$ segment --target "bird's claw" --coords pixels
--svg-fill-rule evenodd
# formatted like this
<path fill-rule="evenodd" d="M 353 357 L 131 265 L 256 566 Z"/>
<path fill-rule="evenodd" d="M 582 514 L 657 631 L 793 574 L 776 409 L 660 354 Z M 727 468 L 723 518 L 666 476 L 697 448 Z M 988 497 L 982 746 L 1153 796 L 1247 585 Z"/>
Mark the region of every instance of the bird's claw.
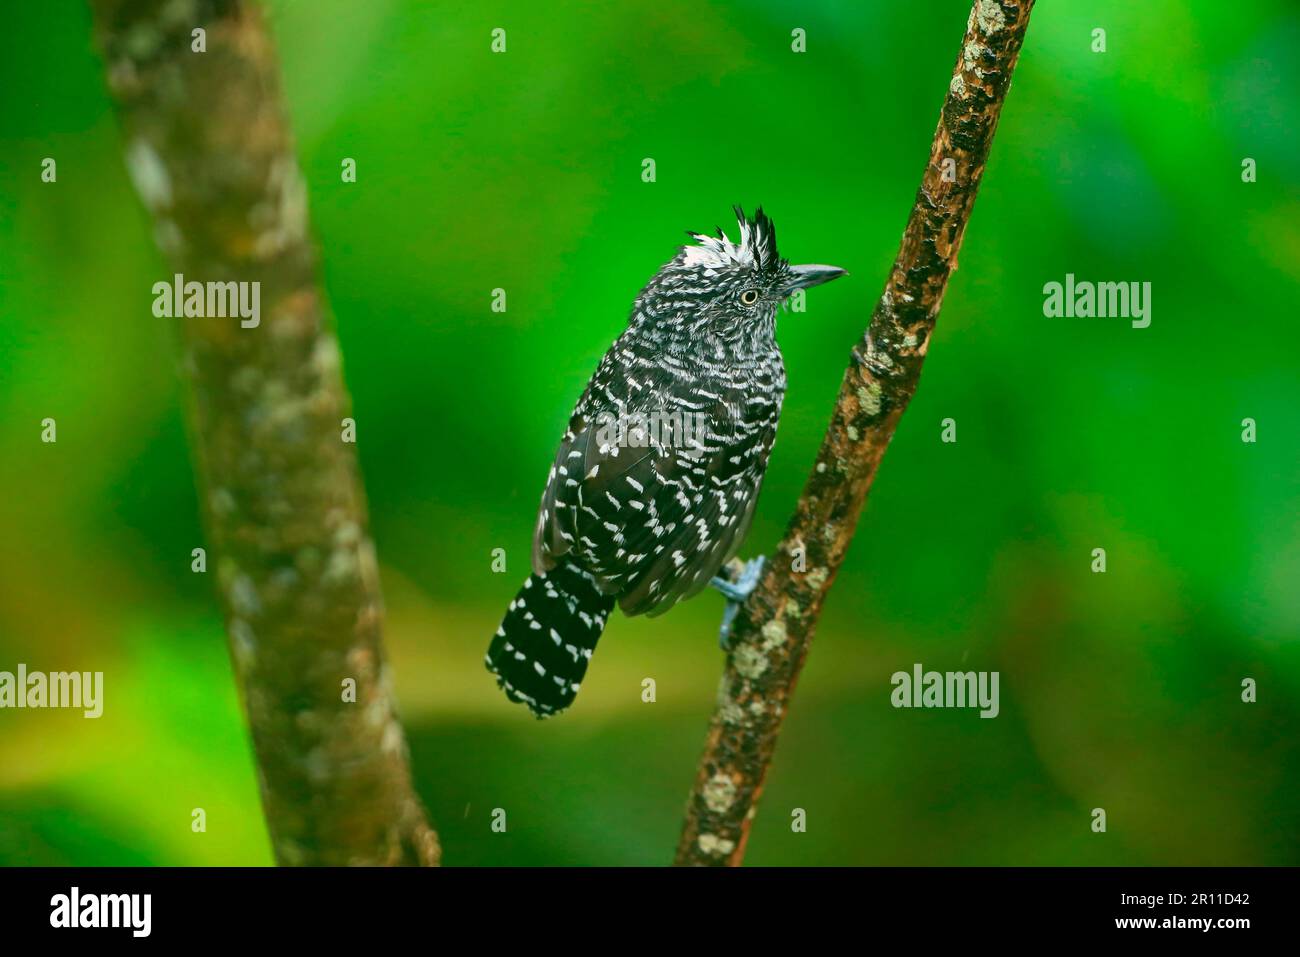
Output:
<path fill-rule="evenodd" d="M 741 607 L 757 585 L 765 565 L 765 557 L 761 555 L 743 564 L 734 559 L 723 569 L 731 576 L 730 580 L 719 575 L 711 579 L 710 584 L 723 594 L 727 600 L 719 635 L 719 646 L 724 651 L 731 651 L 730 634 L 732 624 Z"/>

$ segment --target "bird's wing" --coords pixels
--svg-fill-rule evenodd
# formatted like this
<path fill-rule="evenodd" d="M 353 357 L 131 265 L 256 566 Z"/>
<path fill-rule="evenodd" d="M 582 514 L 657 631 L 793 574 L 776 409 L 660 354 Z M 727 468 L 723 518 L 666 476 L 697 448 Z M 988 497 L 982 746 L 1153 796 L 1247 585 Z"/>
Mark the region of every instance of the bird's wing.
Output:
<path fill-rule="evenodd" d="M 556 456 L 539 509 L 532 555 L 533 570 L 540 574 L 555 566 L 561 556 L 570 557 L 593 575 L 602 594 L 619 594 L 622 610 L 629 615 L 659 613 L 703 588 L 739 545 L 751 521 L 766 461 L 775 435 L 780 399 L 750 396 L 739 387 L 669 403 L 662 394 L 640 389 L 635 376 L 607 377 L 598 369 L 572 416 Z M 690 443 L 654 427 L 640 441 L 629 433 L 625 444 L 610 439 L 609 416 L 652 415 L 670 404 L 687 414 L 693 424 Z"/>
<path fill-rule="evenodd" d="M 607 594 L 622 592 L 652 554 L 648 547 L 644 555 L 629 547 L 628 538 L 640 541 L 653 533 L 647 529 L 670 506 L 668 490 L 680 484 L 683 464 L 675 449 L 662 445 L 656 438 L 647 445 L 611 443 L 609 433 L 587 414 L 575 414 L 560 446 L 542 500 L 534 539 L 533 568 L 538 572 L 550 569 L 562 555 L 574 559 L 594 575 L 601 590 Z"/>
<path fill-rule="evenodd" d="M 652 486 L 661 446 L 648 444 L 657 436 L 636 434 L 635 429 L 619 438 L 619 428 L 627 429 L 631 417 L 640 414 L 645 421 L 658 412 L 659 398 L 638 376 L 618 367 L 619 359 L 613 358 L 618 342 L 604 358 L 575 409 L 559 447 L 541 501 L 533 542 L 532 567 L 539 575 L 553 567 L 562 555 L 578 561 L 595 576 L 604 594 L 621 591 L 627 579 L 626 550 L 621 548 L 625 527 L 639 525 L 634 499 L 637 487 Z"/>
<path fill-rule="evenodd" d="M 680 460 L 675 474 L 660 475 L 660 491 L 653 496 L 656 522 L 647 522 L 627 537 L 627 547 L 640 555 L 639 570 L 620 597 L 620 606 L 626 615 L 662 613 L 679 601 L 700 591 L 739 547 L 751 523 L 762 480 L 763 468 L 775 434 L 775 426 L 756 426 L 748 433 L 733 419 L 723 419 L 724 430 L 711 436 L 699 458 Z"/>
<path fill-rule="evenodd" d="M 584 416 L 575 412 L 560 444 L 543 493 L 533 539 L 532 564 L 534 574 L 542 574 L 554 567 L 560 557 L 569 553 L 577 544 L 577 492 L 584 473 L 582 465 L 591 435 Z"/>

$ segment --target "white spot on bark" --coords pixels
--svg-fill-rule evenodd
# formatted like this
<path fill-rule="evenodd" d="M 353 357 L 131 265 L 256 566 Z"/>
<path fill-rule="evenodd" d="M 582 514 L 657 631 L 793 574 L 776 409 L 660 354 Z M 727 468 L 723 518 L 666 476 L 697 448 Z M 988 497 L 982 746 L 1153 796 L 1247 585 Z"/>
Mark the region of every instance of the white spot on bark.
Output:
<path fill-rule="evenodd" d="M 743 710 L 735 702 L 727 701 L 720 706 L 719 713 L 721 719 L 725 724 L 732 725 L 739 725 L 744 723 L 745 717 Z"/>
<path fill-rule="evenodd" d="M 734 841 L 716 836 L 708 833 L 702 833 L 697 839 L 697 845 L 703 853 L 713 856 L 724 856 L 731 853 L 735 846 Z"/>
<path fill-rule="evenodd" d="M 215 517 L 227 517 L 236 510 L 236 501 L 228 489 L 218 488 L 212 491 L 209 497 L 209 507 Z"/>
<path fill-rule="evenodd" d="M 194 0 L 170 0 L 162 9 L 159 14 L 160 23 L 171 25 L 189 25 L 199 16 Z"/>
<path fill-rule="evenodd" d="M 727 724 L 741 724 L 744 720 L 744 714 L 742 710 L 732 699 L 725 670 L 719 684 L 716 699 L 716 705 L 722 721 Z"/>
<path fill-rule="evenodd" d="M 702 795 L 709 810 L 715 813 L 725 812 L 734 802 L 737 790 L 735 783 L 726 775 L 720 773 L 715 775 L 703 786 Z"/>
<path fill-rule="evenodd" d="M 995 33 L 1005 26 L 1005 16 L 999 4 L 994 0 L 980 0 L 974 11 L 980 30 L 987 35 Z"/>
<path fill-rule="evenodd" d="M 304 765 L 308 778 L 313 782 L 319 784 L 328 781 L 333 774 L 333 770 L 327 750 L 323 747 L 317 747 L 309 751 L 304 761 Z"/>
<path fill-rule="evenodd" d="M 764 624 L 761 630 L 761 634 L 763 638 L 763 651 L 769 652 L 785 644 L 788 639 L 788 633 L 783 621 L 779 619 L 773 619 Z"/>
<path fill-rule="evenodd" d="M 865 415 L 876 416 L 881 412 L 881 402 L 882 388 L 878 383 L 872 382 L 866 387 L 859 387 L 856 392 L 860 408 Z"/>
<path fill-rule="evenodd" d="M 131 142 L 126 152 L 125 159 L 129 176 L 143 202 L 150 211 L 156 213 L 169 207 L 172 201 L 172 192 L 169 175 L 166 168 L 151 144 L 142 137 L 138 137 Z"/>
<path fill-rule="evenodd" d="M 139 20 L 130 28 L 124 38 L 123 45 L 128 55 L 137 61 L 148 59 L 155 53 L 162 44 L 163 38 L 160 32 L 151 24 Z"/>
<path fill-rule="evenodd" d="M 381 694 L 375 697 L 365 711 L 365 723 L 372 728 L 384 727 L 391 719 L 391 712 L 386 698 Z"/>
<path fill-rule="evenodd" d="M 403 752 L 404 739 L 401 727 L 396 721 L 390 721 L 385 728 L 381 743 L 382 750 L 387 754 L 398 755 Z"/>
<path fill-rule="evenodd" d="M 765 654 L 760 650 L 748 645 L 743 645 L 735 652 L 734 661 L 736 671 L 744 677 L 753 680 L 765 672 L 769 666 L 769 662 Z"/>
<path fill-rule="evenodd" d="M 229 627 L 229 634 L 231 641 L 232 654 L 237 669 L 241 674 L 247 672 L 257 660 L 256 637 L 249 623 L 240 618 L 232 618 Z"/>
<path fill-rule="evenodd" d="M 315 370 L 323 376 L 336 372 L 340 364 L 340 355 L 337 340 L 333 335 L 321 335 L 317 339 L 311 358 L 311 363 Z"/>
<path fill-rule="evenodd" d="M 291 156 L 283 156 L 271 165 L 268 184 L 268 201 L 257 205 L 250 212 L 250 224 L 260 232 L 254 244 L 254 254 L 264 259 L 271 258 L 290 246 L 305 241 L 307 226 L 307 198 L 305 185 L 295 159 Z"/>
<path fill-rule="evenodd" d="M 324 583 L 332 585 L 340 585 L 354 580 L 358 572 L 358 563 L 355 549 L 349 548 L 336 548 L 330 554 L 328 564 L 322 578 Z"/>
<path fill-rule="evenodd" d="M 261 603 L 252 580 L 249 576 L 238 572 L 230 579 L 227 591 L 227 597 L 232 608 L 238 615 L 251 617 L 261 613 Z"/>

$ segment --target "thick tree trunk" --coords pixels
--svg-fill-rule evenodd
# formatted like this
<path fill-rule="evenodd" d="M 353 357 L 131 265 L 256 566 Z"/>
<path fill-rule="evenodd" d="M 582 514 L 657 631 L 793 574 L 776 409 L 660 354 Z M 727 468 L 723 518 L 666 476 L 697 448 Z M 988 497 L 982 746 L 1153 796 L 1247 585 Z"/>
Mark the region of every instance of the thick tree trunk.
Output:
<path fill-rule="evenodd" d="M 793 517 L 764 576 L 733 624 L 731 647 L 676 857 L 677 865 L 739 865 L 786 711 L 828 592 L 853 537 L 859 515 L 881 459 L 916 386 L 948 281 L 953 270 L 1029 19 L 1034 0 L 975 0 L 933 142 L 930 157 L 893 267 L 863 339 L 853 349 L 830 424 Z"/>
<path fill-rule="evenodd" d="M 350 402 L 342 379 L 339 348 L 317 277 L 303 184 L 283 106 L 273 47 L 257 7 L 240 0 L 92 0 L 98 37 L 124 132 L 126 162 L 170 269 L 160 280 L 260 283 L 260 320 L 218 317 L 155 319 L 142 289 L 140 320 L 175 324 L 190 408 L 195 467 L 232 656 L 255 747 L 265 811 L 276 858 L 281 864 L 437 864 L 440 846 L 411 787 L 404 735 L 396 715 L 382 641 L 383 602 L 354 446 L 342 438 Z M 194 30 L 202 30 L 205 52 L 197 52 Z"/>

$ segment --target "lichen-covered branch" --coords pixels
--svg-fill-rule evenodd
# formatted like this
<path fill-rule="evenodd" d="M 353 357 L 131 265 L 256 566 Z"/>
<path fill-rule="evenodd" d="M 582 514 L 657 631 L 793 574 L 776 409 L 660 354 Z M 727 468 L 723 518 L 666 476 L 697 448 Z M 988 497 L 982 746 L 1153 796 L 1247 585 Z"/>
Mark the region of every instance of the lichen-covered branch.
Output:
<path fill-rule="evenodd" d="M 948 90 L 928 162 L 896 259 L 863 339 L 854 347 L 829 426 L 794 515 L 766 573 L 733 624 L 732 643 L 676 857 L 678 865 L 739 865 L 785 714 L 826 597 L 855 532 L 858 517 L 882 457 L 916 386 L 949 278 L 952 273 L 1028 23 L 1033 0 L 975 0 Z"/>
<path fill-rule="evenodd" d="M 354 446 L 343 439 L 350 403 L 341 374 L 339 348 L 320 287 L 309 231 L 305 193 L 280 95 L 276 58 L 260 12 L 246 0 L 92 0 L 97 36 L 122 124 L 128 171 L 153 221 L 156 239 L 170 267 L 162 282 L 245 283 L 247 315 L 232 308 L 236 286 L 222 286 L 222 299 L 177 303 L 176 319 L 153 318 L 149 302 L 161 293 L 141 289 L 139 321 L 175 324 L 190 412 L 194 462 L 231 652 L 255 747 L 264 806 L 276 858 L 280 864 L 437 864 L 440 846 L 412 789 L 403 731 L 396 716 L 382 641 L 383 602 Z"/>

